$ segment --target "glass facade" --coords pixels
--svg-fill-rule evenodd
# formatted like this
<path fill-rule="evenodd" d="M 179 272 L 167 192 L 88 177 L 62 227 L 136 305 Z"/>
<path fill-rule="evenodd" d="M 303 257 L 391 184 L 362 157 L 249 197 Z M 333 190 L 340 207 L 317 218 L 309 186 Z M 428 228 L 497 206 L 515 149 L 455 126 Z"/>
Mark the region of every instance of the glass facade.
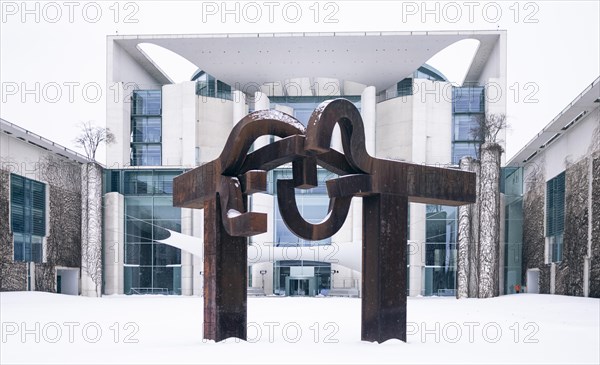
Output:
<path fill-rule="evenodd" d="M 20 261 L 41 263 L 43 250 L 42 246 L 44 237 L 46 233 L 46 189 L 45 184 L 15 174 L 11 174 L 10 197 L 11 215 L 11 229 L 13 233 L 14 245 L 14 261 Z"/>
<path fill-rule="evenodd" d="M 133 166 L 161 166 L 162 136 L 162 111 L 161 107 L 162 99 L 162 95 L 161 90 L 137 90 L 133 92 L 132 100 L 131 119 L 131 155 L 130 164 Z"/>
<path fill-rule="evenodd" d="M 144 170 L 138 171 L 116 170 L 106 170 L 105 175 L 105 192 L 119 192 L 125 196 L 125 219 L 124 290 L 125 294 L 144 294 L 148 293 L 167 294 L 181 294 L 181 251 L 171 246 L 160 243 L 156 241 L 167 237 L 165 229 L 181 233 L 181 209 L 174 207 L 172 202 L 173 186 L 173 178 L 184 171 L 178 170 Z"/>
<path fill-rule="evenodd" d="M 485 110 L 484 87 L 478 86 L 465 86 L 463 87 L 457 87 L 453 88 L 453 98 L 452 102 L 453 124 L 452 149 L 452 164 L 458 164 L 461 158 L 467 156 L 478 158 L 478 151 L 481 141 L 479 141 L 475 132 L 481 119 L 485 117 Z"/>
<path fill-rule="evenodd" d="M 274 263 L 274 273 L 273 277 L 274 281 L 273 289 L 275 295 L 300 296 L 314 296 L 320 294 L 326 295 L 331 287 L 331 264 L 322 262 L 310 261 L 285 260 L 283 261 L 278 261 Z"/>
<path fill-rule="evenodd" d="M 212 76 L 202 71 L 199 71 L 193 76 L 192 81 L 196 81 L 196 95 L 200 96 L 216 98 L 228 100 L 232 100 L 232 93 L 231 86 L 219 80 L 217 80 Z"/>
<path fill-rule="evenodd" d="M 436 295 L 443 296 L 455 294 L 456 261 L 457 215 L 457 208 L 437 205 L 427 205 L 426 212 L 426 233 L 425 254 L 424 295 Z"/>
<path fill-rule="evenodd" d="M 562 261 L 563 241 L 564 224 L 565 216 L 565 173 L 563 172 L 547 182 L 546 197 L 546 236 L 549 240 L 549 246 L 550 252 L 549 257 L 551 262 L 558 262 Z"/>
<path fill-rule="evenodd" d="M 327 294 L 331 286 L 331 264 L 323 262 L 286 260 L 273 262 L 273 289 L 275 294 L 293 296 L 312 296 L 320 294 Z M 317 223 L 323 220 L 327 214 L 329 203 L 325 182 L 337 175 L 318 167 L 318 186 L 311 189 L 295 189 L 296 201 L 299 212 L 307 222 Z M 284 167 L 269 172 L 268 192 L 274 196 L 274 230 L 273 245 L 281 247 L 288 247 L 326 245 L 331 244 L 331 238 L 318 241 L 311 241 L 302 239 L 293 234 L 284 223 L 280 213 L 276 196 L 277 192 L 276 181 L 280 179 L 292 179 L 292 168 Z M 331 96 L 277 96 L 269 98 L 273 108 L 275 104 L 294 108 L 294 117 L 306 126 L 313 111 L 321 102 L 331 99 Z M 343 96 L 351 101 L 360 109 L 360 96 Z M 358 287 L 358 283 L 343 282 L 349 288 Z"/>
<path fill-rule="evenodd" d="M 270 99 L 272 109 L 277 105 L 290 107 L 294 109 L 294 117 L 300 121 L 305 126 L 306 126 L 311 115 L 314 110 L 321 102 L 332 99 L 332 96 L 273 96 L 268 98 Z M 343 97 L 352 102 L 360 111 L 360 96 L 350 96 L 344 95 Z"/>
<path fill-rule="evenodd" d="M 414 72 L 408 77 L 402 80 L 396 84 L 396 90 L 389 91 L 390 89 L 378 93 L 377 102 L 381 102 L 393 98 L 413 95 L 414 91 L 413 84 L 414 79 L 423 79 L 433 81 L 448 81 L 445 76 L 440 73 L 440 72 L 429 65 L 425 64 L 418 69 L 418 70 Z"/>
<path fill-rule="evenodd" d="M 501 188 L 501 192 L 505 194 L 505 226 L 504 273 L 504 294 L 510 294 L 515 293 L 515 286 L 518 285 L 522 286 L 522 256 L 523 234 L 523 168 L 506 167 L 502 169 Z"/>

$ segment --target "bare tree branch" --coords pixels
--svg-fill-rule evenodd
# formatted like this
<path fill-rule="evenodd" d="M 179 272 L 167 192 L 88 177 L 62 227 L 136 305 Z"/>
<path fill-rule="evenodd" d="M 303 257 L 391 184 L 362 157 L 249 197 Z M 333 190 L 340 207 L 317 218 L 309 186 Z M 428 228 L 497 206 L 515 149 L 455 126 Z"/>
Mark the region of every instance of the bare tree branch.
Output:
<path fill-rule="evenodd" d="M 101 143 L 111 144 L 115 142 L 115 137 L 109 128 L 104 128 L 93 125 L 89 120 L 86 124 L 85 122 L 80 123 L 80 133 L 74 140 L 77 146 L 83 148 L 88 158 L 95 160 L 96 151 Z"/>

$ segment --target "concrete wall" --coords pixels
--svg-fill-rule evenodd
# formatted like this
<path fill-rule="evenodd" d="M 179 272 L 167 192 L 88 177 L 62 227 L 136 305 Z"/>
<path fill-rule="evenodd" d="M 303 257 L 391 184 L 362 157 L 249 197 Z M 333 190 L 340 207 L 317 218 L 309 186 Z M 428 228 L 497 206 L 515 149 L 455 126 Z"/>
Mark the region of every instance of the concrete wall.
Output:
<path fill-rule="evenodd" d="M 190 81 L 176 84 L 167 85 L 162 88 L 162 166 L 174 166 L 190 168 L 195 166 L 195 154 L 196 138 L 195 138 L 197 114 L 197 97 L 195 94 L 195 82 Z"/>
<path fill-rule="evenodd" d="M 131 95 L 132 91 L 131 86 L 119 82 L 112 85 L 115 94 L 112 100 L 107 101 L 106 120 L 106 127 L 115 135 L 115 142 L 106 148 L 106 163 L 108 168 L 115 169 L 123 168 L 130 165 L 131 116 Z"/>
<path fill-rule="evenodd" d="M 124 196 L 116 192 L 112 192 L 104 195 L 104 225 L 103 229 L 104 237 L 103 247 L 104 257 L 104 288 L 103 293 L 108 295 L 115 294 L 124 294 L 124 256 L 125 252 L 124 245 L 125 236 L 124 227 L 125 222 L 124 217 L 125 212 L 124 203 Z"/>
<path fill-rule="evenodd" d="M 196 145 L 199 149 L 198 162 L 203 163 L 211 161 L 217 158 L 220 154 L 232 128 L 233 112 L 233 101 L 197 96 L 197 115 L 198 117 L 196 125 Z"/>

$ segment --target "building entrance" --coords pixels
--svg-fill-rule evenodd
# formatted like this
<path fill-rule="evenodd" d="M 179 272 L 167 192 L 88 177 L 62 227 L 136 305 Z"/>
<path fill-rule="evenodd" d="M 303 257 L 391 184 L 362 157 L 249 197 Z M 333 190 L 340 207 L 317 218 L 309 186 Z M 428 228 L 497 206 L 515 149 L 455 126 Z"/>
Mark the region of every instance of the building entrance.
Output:
<path fill-rule="evenodd" d="M 299 277 L 301 278 L 287 277 L 286 282 L 285 288 L 287 296 L 316 296 L 316 280 L 314 276 L 312 277 Z"/>

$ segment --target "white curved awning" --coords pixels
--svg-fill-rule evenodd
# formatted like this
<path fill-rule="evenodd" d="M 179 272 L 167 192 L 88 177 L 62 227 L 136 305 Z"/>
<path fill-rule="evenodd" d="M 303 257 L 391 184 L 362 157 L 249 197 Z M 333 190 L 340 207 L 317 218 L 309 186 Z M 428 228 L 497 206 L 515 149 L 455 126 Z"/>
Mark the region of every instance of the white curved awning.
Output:
<path fill-rule="evenodd" d="M 360 272 L 361 270 L 361 244 L 349 242 L 347 243 L 333 243 L 329 245 L 294 247 L 280 247 L 263 244 L 251 244 L 248 248 L 248 264 L 286 260 L 300 260 L 326 262 L 341 265 Z M 198 237 L 191 236 L 164 229 L 169 232 L 169 237 L 157 241 L 193 254 L 203 260 L 203 239 Z"/>

